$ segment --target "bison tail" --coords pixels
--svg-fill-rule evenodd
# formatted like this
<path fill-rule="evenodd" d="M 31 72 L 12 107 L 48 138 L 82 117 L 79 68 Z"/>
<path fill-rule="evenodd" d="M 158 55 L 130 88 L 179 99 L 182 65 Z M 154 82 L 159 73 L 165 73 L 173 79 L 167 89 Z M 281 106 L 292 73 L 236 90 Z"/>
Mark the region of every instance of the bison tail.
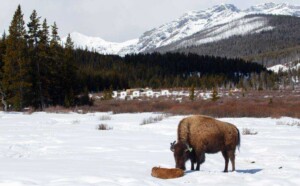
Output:
<path fill-rule="evenodd" d="M 240 149 L 240 144 L 241 146 L 240 142 L 241 144 L 240 132 L 238 128 L 237 129 L 236 127 L 238 134 L 237 145 L 239 151 Z"/>

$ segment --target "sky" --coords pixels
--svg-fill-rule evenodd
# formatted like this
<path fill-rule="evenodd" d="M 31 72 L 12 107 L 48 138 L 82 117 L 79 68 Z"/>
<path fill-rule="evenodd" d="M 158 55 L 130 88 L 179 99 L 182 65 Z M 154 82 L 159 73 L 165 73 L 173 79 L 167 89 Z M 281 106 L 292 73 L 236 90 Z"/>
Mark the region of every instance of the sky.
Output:
<path fill-rule="evenodd" d="M 240 9 L 245 9 L 253 5 L 260 4 L 271 1 L 259 0 L 0 0 L 0 32 L 7 31 L 13 15 L 19 3 L 23 12 L 26 23 L 34 8 L 42 19 L 47 18 L 49 25 L 56 21 L 58 26 L 60 36 L 63 37 L 70 33 L 75 31 L 90 36 L 100 37 L 108 41 L 120 42 L 137 38 L 143 34 L 144 32 L 176 19 L 188 11 L 197 10 L 203 10 L 222 3 L 234 4 Z M 296 5 L 300 5 L 300 0 L 273 0 L 274 3 L 288 3 Z"/>

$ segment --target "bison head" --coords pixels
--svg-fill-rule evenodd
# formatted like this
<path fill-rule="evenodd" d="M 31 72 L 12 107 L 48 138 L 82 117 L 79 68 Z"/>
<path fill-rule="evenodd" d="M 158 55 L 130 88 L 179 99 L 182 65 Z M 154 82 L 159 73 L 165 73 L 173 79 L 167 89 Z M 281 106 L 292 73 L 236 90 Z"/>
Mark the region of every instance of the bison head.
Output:
<path fill-rule="evenodd" d="M 190 157 L 190 153 L 191 155 L 192 150 L 187 143 L 179 142 L 174 141 L 171 145 L 170 149 L 174 154 L 174 156 L 176 164 L 176 168 L 178 168 L 183 170 L 187 169 L 185 167 L 185 163 Z"/>

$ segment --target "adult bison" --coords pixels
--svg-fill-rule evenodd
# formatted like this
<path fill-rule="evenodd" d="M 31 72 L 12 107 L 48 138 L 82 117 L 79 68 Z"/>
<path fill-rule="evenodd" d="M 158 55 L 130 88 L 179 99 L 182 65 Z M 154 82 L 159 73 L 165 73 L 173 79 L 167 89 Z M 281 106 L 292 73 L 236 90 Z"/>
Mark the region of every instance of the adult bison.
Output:
<path fill-rule="evenodd" d="M 196 170 L 200 170 L 200 166 L 205 160 L 205 153 L 216 153 L 221 151 L 223 156 L 225 160 L 225 167 L 224 172 L 228 172 L 228 163 L 230 158 L 232 165 L 232 171 L 235 171 L 235 153 L 236 147 L 240 147 L 240 134 L 238 129 L 232 124 L 220 121 L 206 116 L 196 115 L 185 118 L 181 120 L 178 126 L 177 137 L 177 144 L 175 140 L 175 142 L 171 143 L 171 151 L 173 151 L 176 164 L 176 168 L 181 168 L 179 169 L 185 170 L 185 162 L 190 159 L 191 161 L 191 170 L 194 170 L 194 163 L 198 163 L 197 164 Z"/>

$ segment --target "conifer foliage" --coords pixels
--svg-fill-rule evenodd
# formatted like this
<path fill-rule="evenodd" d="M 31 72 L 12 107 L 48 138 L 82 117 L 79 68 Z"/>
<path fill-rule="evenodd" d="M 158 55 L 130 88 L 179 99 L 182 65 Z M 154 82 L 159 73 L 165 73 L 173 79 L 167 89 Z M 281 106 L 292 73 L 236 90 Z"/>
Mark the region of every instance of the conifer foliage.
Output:
<path fill-rule="evenodd" d="M 26 36 L 25 23 L 23 19 L 23 14 L 20 5 L 19 5 L 13 17 L 13 19 L 9 28 L 9 34 L 6 40 L 6 51 L 3 60 L 4 61 L 3 72 L 2 85 L 7 97 L 7 101 L 12 105 L 14 109 L 19 110 L 24 107 L 30 105 L 28 98 L 29 94 L 32 84 L 30 80 L 30 60 L 28 57 L 28 52 Z"/>
<path fill-rule="evenodd" d="M 9 28 L 9 33 L 7 37 L 4 33 L 0 42 L 0 95 L 3 105 L 10 105 L 12 110 L 21 110 L 26 107 L 30 106 L 42 110 L 46 107 L 52 105 L 58 105 L 71 106 L 75 105 L 75 95 L 80 93 L 78 88 L 74 88 L 76 79 L 76 67 L 72 64 L 73 58 L 73 44 L 70 36 L 64 48 L 61 44 L 56 23 L 53 24 L 50 38 L 49 33 L 49 27 L 45 18 L 41 25 L 40 18 L 35 10 L 31 13 L 29 22 L 26 29 L 21 6 L 19 5 L 14 15 Z"/>

